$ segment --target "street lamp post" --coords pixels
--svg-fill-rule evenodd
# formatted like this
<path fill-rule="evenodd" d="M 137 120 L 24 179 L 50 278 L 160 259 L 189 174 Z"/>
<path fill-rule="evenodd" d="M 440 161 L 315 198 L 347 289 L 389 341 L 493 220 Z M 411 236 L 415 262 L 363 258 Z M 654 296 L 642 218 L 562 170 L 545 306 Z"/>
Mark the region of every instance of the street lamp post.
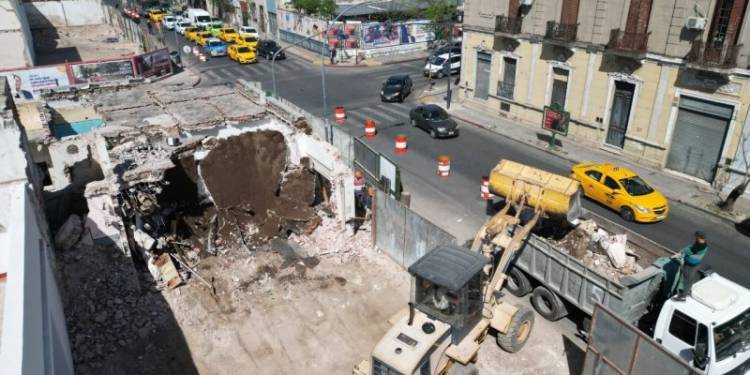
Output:
<path fill-rule="evenodd" d="M 325 79 L 324 61 L 325 57 L 324 51 L 326 50 L 327 42 L 327 37 L 330 26 L 324 31 L 324 40 L 323 45 L 321 48 L 321 82 L 323 106 L 322 113 L 322 117 L 325 119 L 327 107 L 327 101 Z M 279 53 L 289 48 L 290 47 L 298 45 L 313 38 L 317 34 L 313 34 L 309 36 L 285 47 L 281 48 L 272 55 L 272 77 L 273 95 L 277 96 L 275 73 L 275 60 Z M 374 3 L 381 3 L 389 0 L 371 0 L 350 5 L 341 11 L 329 24 L 330 25 L 335 24 L 336 21 L 347 12 L 352 9 L 357 7 Z"/>

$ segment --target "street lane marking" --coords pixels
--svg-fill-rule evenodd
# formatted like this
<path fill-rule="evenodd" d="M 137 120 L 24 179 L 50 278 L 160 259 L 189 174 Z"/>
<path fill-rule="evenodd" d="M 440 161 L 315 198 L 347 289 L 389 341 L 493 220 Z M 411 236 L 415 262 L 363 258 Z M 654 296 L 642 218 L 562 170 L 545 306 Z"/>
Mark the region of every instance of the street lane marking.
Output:
<path fill-rule="evenodd" d="M 390 115 L 386 113 L 380 112 L 374 108 L 370 107 L 366 107 L 358 109 L 362 112 L 365 112 L 372 115 L 372 118 L 375 120 L 382 118 L 384 118 L 389 121 L 395 121 L 397 118 Z"/>
<path fill-rule="evenodd" d="M 393 108 L 388 108 L 391 106 L 388 104 L 383 104 L 376 107 L 382 112 L 380 113 L 385 112 L 395 116 L 398 118 L 408 117 L 408 112 L 406 113 L 400 112 L 397 110 Z"/>

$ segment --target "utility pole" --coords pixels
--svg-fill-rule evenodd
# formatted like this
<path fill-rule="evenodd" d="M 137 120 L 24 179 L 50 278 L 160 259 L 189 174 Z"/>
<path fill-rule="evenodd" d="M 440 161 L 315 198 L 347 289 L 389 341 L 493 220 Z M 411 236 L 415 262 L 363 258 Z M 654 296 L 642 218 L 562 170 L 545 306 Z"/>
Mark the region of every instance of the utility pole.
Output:
<path fill-rule="evenodd" d="M 452 68 L 452 59 L 453 39 L 454 25 L 451 18 L 448 23 L 449 28 L 448 61 L 448 72 L 446 76 L 448 80 L 447 83 L 447 90 L 445 99 L 446 101 L 446 109 L 450 109 L 451 99 L 451 84 L 452 76 L 451 78 Z"/>

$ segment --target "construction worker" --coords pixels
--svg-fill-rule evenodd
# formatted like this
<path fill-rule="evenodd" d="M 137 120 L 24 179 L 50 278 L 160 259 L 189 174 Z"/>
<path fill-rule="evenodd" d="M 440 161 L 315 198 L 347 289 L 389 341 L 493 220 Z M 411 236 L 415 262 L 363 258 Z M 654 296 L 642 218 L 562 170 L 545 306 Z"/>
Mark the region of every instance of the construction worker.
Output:
<path fill-rule="evenodd" d="M 363 192 L 365 185 L 366 180 L 365 179 L 361 171 L 359 170 L 355 170 L 354 175 L 354 187 L 355 195 L 357 195 Z"/>
<path fill-rule="evenodd" d="M 684 248 L 672 258 L 679 260 L 682 264 L 681 271 L 682 287 L 675 298 L 676 301 L 684 301 L 688 295 L 690 295 L 692 286 L 697 280 L 699 268 L 708 249 L 707 244 L 704 231 L 696 231 L 694 243 Z"/>

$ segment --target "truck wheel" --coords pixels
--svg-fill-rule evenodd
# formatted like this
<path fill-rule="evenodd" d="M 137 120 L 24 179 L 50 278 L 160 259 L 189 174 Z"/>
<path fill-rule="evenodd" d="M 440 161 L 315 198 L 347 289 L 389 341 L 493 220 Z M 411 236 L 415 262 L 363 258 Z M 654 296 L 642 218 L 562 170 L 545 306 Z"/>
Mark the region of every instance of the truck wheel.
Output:
<path fill-rule="evenodd" d="M 526 295 L 532 291 L 531 283 L 528 278 L 523 271 L 522 271 L 514 267 L 509 270 L 508 278 L 506 282 L 505 287 L 511 294 L 517 297 L 522 297 Z"/>
<path fill-rule="evenodd" d="M 504 350 L 510 353 L 514 353 L 520 351 L 527 341 L 529 337 L 534 324 L 534 315 L 532 311 L 525 307 L 520 307 L 511 320 L 507 334 L 497 332 L 496 340 L 498 345 Z"/>
<path fill-rule="evenodd" d="M 451 366 L 446 375 L 478 375 L 479 373 L 474 363 L 468 363 L 467 365 L 463 365 L 455 361 Z"/>
<path fill-rule="evenodd" d="M 565 306 L 561 299 L 553 292 L 544 287 L 540 286 L 534 289 L 531 299 L 532 304 L 540 315 L 547 320 L 552 321 L 558 320 L 567 315 L 567 311 Z"/>

